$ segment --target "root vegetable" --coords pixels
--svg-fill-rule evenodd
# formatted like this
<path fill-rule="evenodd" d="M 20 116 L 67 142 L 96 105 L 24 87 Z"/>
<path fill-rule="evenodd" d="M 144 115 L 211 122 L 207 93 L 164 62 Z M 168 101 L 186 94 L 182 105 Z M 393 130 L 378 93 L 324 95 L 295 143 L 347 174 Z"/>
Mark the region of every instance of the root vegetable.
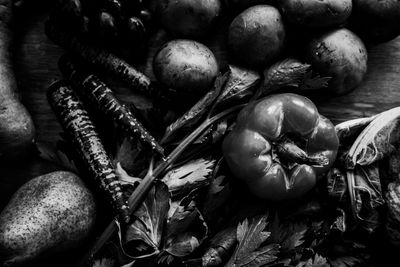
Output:
<path fill-rule="evenodd" d="M 227 261 L 233 252 L 234 249 L 237 244 L 236 231 L 236 227 L 228 227 L 219 232 L 212 238 L 210 242 L 210 247 L 206 251 L 202 257 L 202 266 L 205 267 L 219 266 Z"/>
<path fill-rule="evenodd" d="M 277 1 L 273 0 L 224 0 L 226 6 L 230 9 L 234 11 L 241 11 L 252 6 L 262 4 L 273 5 Z"/>
<path fill-rule="evenodd" d="M 61 124 L 67 134 L 75 146 L 75 148 L 80 156 L 88 171 L 99 184 L 101 189 L 106 192 L 113 206 L 119 215 L 122 221 L 126 222 L 130 219 L 127 202 L 122 191 L 121 185 L 116 174 L 113 166 L 102 144 L 95 127 L 89 117 L 87 112 L 78 98 L 71 88 L 67 86 L 64 82 L 60 81 L 51 85 L 48 90 L 48 100 Z"/>
<path fill-rule="evenodd" d="M 98 48 L 90 45 L 79 39 L 75 36 L 67 32 L 63 29 L 49 20 L 46 24 L 46 32 L 51 40 L 63 47 L 78 55 L 88 63 L 113 74 L 118 77 L 127 84 L 132 87 L 132 89 L 151 97 L 159 93 L 159 87 L 154 83 L 144 74 L 123 60 L 112 54 Z"/>
<path fill-rule="evenodd" d="M 350 20 L 350 28 L 365 41 L 371 43 L 379 43 L 388 41 L 400 35 L 400 2 L 396 0 L 353 0 L 353 11 Z"/>
<path fill-rule="evenodd" d="M 163 85 L 175 89 L 180 94 L 194 95 L 199 96 L 204 94 L 211 86 L 218 73 L 218 65 L 215 57 L 211 50 L 204 45 L 198 42 L 190 40 L 178 39 L 169 42 L 162 46 L 154 58 L 153 65 L 153 69 L 156 77 Z"/>
<path fill-rule="evenodd" d="M 285 31 L 281 16 L 278 10 L 274 7 L 267 5 L 258 5 L 249 8 L 242 12 L 234 19 L 229 28 L 228 40 L 228 44 L 230 51 L 235 59 L 240 63 L 251 68 L 262 68 L 266 66 L 279 56 L 283 49 L 285 36 Z"/>
<path fill-rule="evenodd" d="M 338 29 L 327 32 L 312 40 L 307 46 L 306 57 L 306 61 L 310 63 L 320 74 L 331 78 L 327 88 L 332 93 L 340 95 L 348 92 L 356 88 L 362 81 L 367 71 L 367 60 L 368 56 L 365 46 L 358 36 L 346 29 Z"/>
<path fill-rule="evenodd" d="M 221 10 L 220 0 L 204 0 L 200 1 L 196 0 L 181 0 L 177 1 L 173 0 L 167 0 L 163 1 L 157 1 L 156 9 L 159 13 L 161 24 L 169 31 L 179 36 L 191 38 L 202 36 L 208 33 L 217 17 L 218 17 Z"/>
<path fill-rule="evenodd" d="M 278 2 L 285 18 L 295 26 L 311 28 L 321 28 L 338 26 L 344 23 L 351 14 L 352 6 L 352 0 L 329 0 L 325 1 L 315 0 L 284 0 Z"/>
<path fill-rule="evenodd" d="M 115 96 L 111 89 L 94 75 L 87 74 L 78 67 L 76 65 L 68 56 L 63 56 L 59 62 L 60 69 L 67 78 L 71 80 L 74 86 L 78 92 L 101 111 L 105 115 L 113 120 L 113 121 L 133 138 L 139 138 L 139 140 L 148 145 L 155 151 L 164 157 L 164 150 L 155 139 L 134 116 Z"/>

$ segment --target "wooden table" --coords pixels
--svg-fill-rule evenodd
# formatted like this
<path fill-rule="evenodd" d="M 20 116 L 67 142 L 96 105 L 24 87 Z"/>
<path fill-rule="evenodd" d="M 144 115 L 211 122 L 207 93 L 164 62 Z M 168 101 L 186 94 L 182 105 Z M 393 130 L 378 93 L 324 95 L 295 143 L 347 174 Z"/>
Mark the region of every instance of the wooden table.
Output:
<path fill-rule="evenodd" d="M 57 61 L 63 50 L 48 40 L 44 33 L 43 22 L 47 15 L 47 11 L 41 7 L 30 8 L 30 14 L 18 17 L 17 36 L 15 46 L 15 68 L 18 82 L 23 101 L 33 117 L 36 127 L 36 141 L 57 141 L 61 129 L 47 102 L 45 94 L 48 84 L 62 77 L 57 67 Z M 369 70 L 365 80 L 360 87 L 348 95 L 326 99 L 316 103 L 322 113 L 335 122 L 343 121 L 348 119 L 372 115 L 396 106 L 400 106 L 400 37 L 393 41 L 370 48 L 369 53 Z M 0 209 L 2 209 L 12 195 L 23 183 L 36 176 L 58 169 L 51 164 L 40 159 L 33 155 L 30 159 L 18 162 L 13 166 L 0 163 L 1 176 L 0 181 Z M 120 90 L 118 95 L 127 96 L 129 90 Z"/>

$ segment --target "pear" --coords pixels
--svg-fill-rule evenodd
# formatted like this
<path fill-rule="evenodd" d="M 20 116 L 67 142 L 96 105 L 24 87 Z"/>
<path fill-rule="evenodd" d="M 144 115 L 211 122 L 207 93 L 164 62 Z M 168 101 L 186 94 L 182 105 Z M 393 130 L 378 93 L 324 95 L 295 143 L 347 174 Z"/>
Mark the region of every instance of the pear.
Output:
<path fill-rule="evenodd" d="M 33 178 L 17 190 L 5 208 L 0 214 L 0 266 L 17 266 L 27 262 L 36 260 L 44 255 L 48 256 L 55 252 L 77 247 L 89 234 L 94 225 L 96 212 L 96 207 L 93 195 L 85 186 L 78 176 L 70 172 L 62 171 L 57 171 Z"/>

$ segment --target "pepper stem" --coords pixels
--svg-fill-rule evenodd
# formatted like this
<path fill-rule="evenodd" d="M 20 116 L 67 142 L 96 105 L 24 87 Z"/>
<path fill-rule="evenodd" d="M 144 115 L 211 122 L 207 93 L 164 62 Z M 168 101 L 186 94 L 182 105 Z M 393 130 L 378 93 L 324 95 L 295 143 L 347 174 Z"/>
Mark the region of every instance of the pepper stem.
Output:
<path fill-rule="evenodd" d="M 285 140 L 278 142 L 276 146 L 277 150 L 276 151 L 279 156 L 287 160 L 295 162 L 299 164 L 305 164 L 315 166 L 325 166 L 329 164 L 329 161 L 327 157 L 321 154 L 310 155 L 298 146 L 291 140 L 285 139 Z"/>

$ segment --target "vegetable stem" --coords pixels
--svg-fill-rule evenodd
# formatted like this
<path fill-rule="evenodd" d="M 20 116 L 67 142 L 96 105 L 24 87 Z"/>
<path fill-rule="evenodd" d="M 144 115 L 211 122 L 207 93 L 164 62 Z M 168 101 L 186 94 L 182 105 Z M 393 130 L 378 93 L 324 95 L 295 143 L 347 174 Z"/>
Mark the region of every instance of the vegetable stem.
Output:
<path fill-rule="evenodd" d="M 279 142 L 277 144 L 277 153 L 284 158 L 295 162 L 300 164 L 304 164 L 320 166 L 325 166 L 329 164 L 329 161 L 327 157 L 322 154 L 308 155 L 308 153 L 303 150 L 294 143 L 293 142 L 288 140 L 283 140 L 285 141 Z"/>
<path fill-rule="evenodd" d="M 224 118 L 233 114 L 243 108 L 246 105 L 242 104 L 243 105 L 238 105 L 228 109 L 212 117 L 207 119 L 200 125 L 177 146 L 164 161 L 163 161 L 152 171 L 148 172 L 139 185 L 131 195 L 128 200 L 129 212 L 131 215 L 140 206 L 153 185 L 153 182 L 173 164 L 180 156 L 185 149 L 192 143 L 206 130 L 214 123 Z M 82 261 L 79 266 L 85 266 L 88 260 L 92 260 L 94 256 L 103 246 L 119 227 L 114 219 L 108 226 Z"/>
<path fill-rule="evenodd" d="M 189 125 L 199 122 L 203 115 L 207 112 L 207 108 L 211 105 L 213 106 L 209 110 L 206 119 L 211 118 L 211 112 L 215 109 L 217 99 L 221 92 L 223 87 L 226 83 L 228 78 L 228 74 L 226 73 L 220 77 L 216 78 L 213 88 L 209 91 L 200 99 L 186 112 L 167 128 L 163 138 L 161 140 L 161 144 L 167 143 L 176 132 Z"/>

